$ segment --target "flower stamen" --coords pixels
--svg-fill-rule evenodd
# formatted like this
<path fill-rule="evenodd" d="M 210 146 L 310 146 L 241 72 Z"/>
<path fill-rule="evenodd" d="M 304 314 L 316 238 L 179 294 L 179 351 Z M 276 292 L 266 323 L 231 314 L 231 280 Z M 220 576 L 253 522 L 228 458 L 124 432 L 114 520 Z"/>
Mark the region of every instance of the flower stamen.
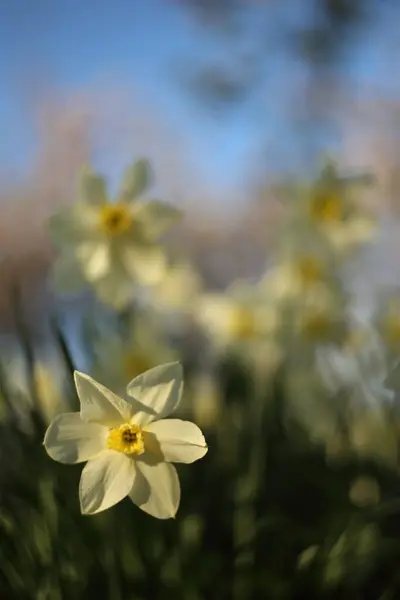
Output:
<path fill-rule="evenodd" d="M 339 193 L 330 191 L 318 191 L 312 195 L 310 203 L 310 215 L 313 220 L 322 223 L 333 223 L 341 221 L 344 216 L 342 196 Z"/>
<path fill-rule="evenodd" d="M 100 213 L 99 222 L 100 229 L 108 236 L 113 236 L 111 237 L 119 236 L 126 232 L 132 225 L 133 221 L 133 217 L 129 205 L 123 202 L 120 202 L 116 204 L 107 204 L 103 206 Z"/>
<path fill-rule="evenodd" d="M 143 453 L 145 449 L 144 444 L 143 433 L 141 429 L 138 425 L 126 423 L 116 428 L 110 429 L 107 440 L 107 447 L 118 452 L 123 452 L 123 453 L 139 455 Z"/>

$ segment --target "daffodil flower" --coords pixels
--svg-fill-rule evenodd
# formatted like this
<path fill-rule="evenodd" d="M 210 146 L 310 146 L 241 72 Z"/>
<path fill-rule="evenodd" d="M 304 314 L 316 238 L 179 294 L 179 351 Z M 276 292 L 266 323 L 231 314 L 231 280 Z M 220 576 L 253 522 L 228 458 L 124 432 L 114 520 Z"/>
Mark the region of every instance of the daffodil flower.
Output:
<path fill-rule="evenodd" d="M 99 297 L 106 303 L 121 309 L 130 301 L 133 284 L 137 283 L 146 285 L 158 283 L 163 277 L 167 268 L 165 252 L 157 241 L 181 216 L 180 211 L 162 202 L 154 200 L 142 201 L 137 200 L 147 189 L 149 182 L 149 170 L 147 162 L 140 160 L 127 170 L 120 190 L 114 202 L 109 199 L 104 179 L 86 168 L 82 172 L 78 200 L 74 205 L 53 216 L 50 222 L 50 232 L 59 254 L 54 270 L 55 286 L 62 291 L 74 291 L 81 288 L 86 281 L 93 286 Z"/>
<path fill-rule="evenodd" d="M 242 280 L 237 280 L 223 293 L 206 293 L 199 297 L 195 307 L 195 315 L 199 323 L 219 347 L 234 346 L 240 344 L 247 344 L 261 338 L 270 337 L 275 331 L 278 325 L 277 320 L 277 311 L 274 306 L 267 303 L 262 289 L 257 286 Z"/>
<path fill-rule="evenodd" d="M 141 309 L 137 307 L 134 313 L 129 315 L 124 322 L 124 327 L 121 332 L 111 329 L 100 330 L 92 336 L 93 364 L 89 372 L 96 378 L 100 378 L 106 386 L 112 387 L 117 393 L 125 389 L 126 382 L 157 365 L 169 362 L 178 359 L 177 353 L 172 350 L 154 311 Z"/>
<path fill-rule="evenodd" d="M 45 434 L 44 445 L 49 456 L 59 462 L 68 464 L 88 461 L 82 472 L 79 488 L 80 505 L 83 514 L 94 514 L 114 506 L 127 496 L 145 512 L 159 519 L 173 518 L 178 510 L 180 499 L 180 485 L 176 470 L 172 463 L 191 463 L 203 457 L 207 451 L 207 445 L 201 430 L 193 423 L 177 419 L 164 418 L 176 409 L 181 399 L 183 385 L 182 370 L 180 363 L 168 363 L 149 370 L 131 381 L 127 388 L 127 400 L 119 397 L 89 376 L 75 371 L 75 383 L 81 406 L 80 413 L 62 414 L 55 418 Z"/>
<path fill-rule="evenodd" d="M 323 171 L 319 179 L 306 195 L 305 202 L 309 220 L 315 224 L 327 237 L 338 252 L 345 255 L 359 246 L 372 240 L 377 228 L 376 218 L 371 212 L 357 202 L 355 195 L 358 187 L 371 184 L 371 179 L 368 175 L 344 178 L 340 177 L 334 165 L 328 165 Z"/>

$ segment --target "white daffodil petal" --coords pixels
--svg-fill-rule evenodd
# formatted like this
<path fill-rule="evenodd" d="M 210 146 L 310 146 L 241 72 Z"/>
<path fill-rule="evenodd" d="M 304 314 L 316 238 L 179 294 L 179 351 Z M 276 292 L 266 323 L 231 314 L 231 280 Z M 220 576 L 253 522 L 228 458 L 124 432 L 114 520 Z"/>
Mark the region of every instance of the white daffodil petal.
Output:
<path fill-rule="evenodd" d="M 83 420 L 103 424 L 109 427 L 117 426 L 124 422 L 129 421 L 132 416 L 132 408 L 130 404 L 118 396 L 96 381 L 88 375 L 75 371 L 74 376 L 75 383 L 78 395 L 81 405 L 81 416 Z"/>
<path fill-rule="evenodd" d="M 127 393 L 132 399 L 131 401 L 134 413 L 134 421 L 139 425 L 144 425 L 149 423 L 155 419 L 161 419 L 174 411 L 177 407 L 181 398 L 183 387 L 183 371 L 180 362 L 171 362 L 151 369 L 140 375 L 131 381 L 127 388 Z"/>
<path fill-rule="evenodd" d="M 86 461 L 95 457 L 103 451 L 106 446 L 107 428 L 97 423 L 89 423 L 82 421 L 81 417 L 79 413 L 65 413 L 57 416 L 51 423 L 46 432 L 44 440 L 44 446 L 50 457 L 59 462 L 69 464 L 77 463 Z"/>
<path fill-rule="evenodd" d="M 151 239 L 155 239 L 161 236 L 182 218 L 182 212 L 166 203 L 157 200 L 153 200 L 135 205 L 135 217 L 142 225 L 144 234 Z"/>
<path fill-rule="evenodd" d="M 163 278 L 166 272 L 167 266 L 165 253 L 161 247 L 150 244 L 138 243 L 134 245 L 130 244 L 121 247 L 121 259 L 127 272 L 132 279 L 137 280 L 146 285 L 154 285 L 159 283 Z"/>
<path fill-rule="evenodd" d="M 82 169 L 78 189 L 78 198 L 80 202 L 96 206 L 102 205 L 107 202 L 107 186 L 104 178 L 94 173 L 88 165 L 85 165 Z"/>
<path fill-rule="evenodd" d="M 136 470 L 134 461 L 123 453 L 116 452 L 112 450 L 105 450 L 102 454 L 87 463 L 82 472 L 79 487 L 79 494 L 82 514 L 94 514 L 112 507 L 128 495 L 131 490 L 134 483 Z"/>
<path fill-rule="evenodd" d="M 96 281 L 100 279 L 110 270 L 111 261 L 110 248 L 107 242 L 96 240 L 90 240 L 79 245 L 76 251 L 76 254 L 82 269 L 89 281 Z"/>
<path fill-rule="evenodd" d="M 122 310 L 132 301 L 133 289 L 133 282 L 132 282 L 120 260 L 114 256 L 112 262 L 112 268 L 100 279 L 95 282 L 95 287 L 98 297 L 107 305 L 112 307 L 117 310 Z"/>
<path fill-rule="evenodd" d="M 126 169 L 124 175 L 121 188 L 118 197 L 127 202 L 133 201 L 139 196 L 144 193 L 146 189 L 149 185 L 151 180 L 151 174 L 150 165 L 148 161 L 144 159 L 140 159 Z"/>
<path fill-rule="evenodd" d="M 178 475 L 175 468 L 172 464 L 161 462 L 152 462 L 145 460 L 139 460 L 135 463 L 145 481 L 138 477 L 129 495 L 132 501 L 145 512 L 157 518 L 162 519 L 174 518 L 178 509 L 180 501 L 180 485 Z"/>
<path fill-rule="evenodd" d="M 154 453 L 164 460 L 170 462 L 191 463 L 203 457 L 207 452 L 208 448 L 204 437 L 198 426 L 191 422 L 177 419 L 167 419 L 151 423 L 146 429 L 145 434 L 145 444 L 149 451 Z"/>

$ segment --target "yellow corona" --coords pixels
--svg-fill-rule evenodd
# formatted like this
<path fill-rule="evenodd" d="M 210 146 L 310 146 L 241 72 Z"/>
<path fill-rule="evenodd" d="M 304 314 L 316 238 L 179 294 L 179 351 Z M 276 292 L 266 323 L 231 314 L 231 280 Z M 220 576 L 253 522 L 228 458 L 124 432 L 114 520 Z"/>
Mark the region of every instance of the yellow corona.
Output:
<path fill-rule="evenodd" d="M 310 203 L 310 215 L 312 219 L 318 222 L 327 224 L 337 222 L 343 220 L 343 201 L 341 196 L 339 193 L 331 191 L 318 191 L 312 195 Z"/>
<path fill-rule="evenodd" d="M 127 423 L 115 428 L 110 429 L 107 441 L 107 447 L 118 452 L 129 454 L 140 455 L 145 451 L 143 432 L 139 426 L 134 424 Z"/>
<path fill-rule="evenodd" d="M 116 204 L 108 204 L 101 208 L 99 223 L 100 228 L 107 236 L 116 237 L 126 233 L 131 227 L 133 223 L 133 218 L 130 206 L 126 203 L 121 202 Z"/>

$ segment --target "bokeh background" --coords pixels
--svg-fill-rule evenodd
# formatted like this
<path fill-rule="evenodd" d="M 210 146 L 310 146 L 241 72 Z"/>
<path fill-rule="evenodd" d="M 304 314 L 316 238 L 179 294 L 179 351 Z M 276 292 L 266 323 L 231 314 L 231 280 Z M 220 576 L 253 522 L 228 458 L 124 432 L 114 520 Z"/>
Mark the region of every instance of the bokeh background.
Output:
<path fill-rule="evenodd" d="M 306 517 L 315 479 L 319 480 L 329 516 L 341 528 L 349 515 L 337 507 L 348 492 L 337 472 L 323 480 L 325 462 L 318 457 L 303 467 L 309 486 L 299 493 L 299 507 L 287 506 L 276 516 L 282 497 L 296 496 L 296 465 L 284 473 L 278 451 L 276 473 L 258 496 L 256 531 L 263 531 L 253 549 L 252 569 L 238 578 L 236 547 L 229 519 L 240 505 L 233 500 L 240 470 L 229 451 L 229 435 L 221 443 L 227 455 L 221 463 L 202 464 L 182 483 L 188 497 L 179 525 L 161 524 L 130 513 L 136 509 L 126 503 L 89 524 L 78 513 L 76 486 L 79 474 L 49 463 L 40 445 L 43 413 L 33 427 L 23 405 L 34 409 L 37 393 L 28 382 L 40 380 L 52 403 L 61 390 L 47 387 L 54 378 L 71 394 L 69 373 L 74 367 L 85 369 L 90 362 L 82 334 L 88 309 L 99 310 L 99 321 L 108 319 L 90 293 L 66 298 L 53 292 L 49 275 L 54 256 L 46 226 L 49 217 L 73 200 L 79 168 L 87 161 L 106 177 L 114 191 L 125 166 L 141 156 L 150 159 L 156 175 L 155 193 L 184 211 L 185 217 L 168 239 L 169 249 L 194 264 L 207 289 L 222 290 L 239 277 L 260 278 L 269 260 L 273 234 L 282 213 L 281 190 L 288 178 L 312 178 L 321 159 L 332 155 L 342 169 L 373 173 L 376 181 L 367 198 L 379 215 L 380 235 L 353 266 L 351 282 L 360 315 L 369 313 L 379 286 L 400 284 L 399 237 L 400 84 L 397 74 L 400 52 L 400 5 L 393 0 L 121 0 L 99 2 L 3 0 L 0 21 L 0 340 L 3 368 L 15 385 L 1 392 L 18 416 L 15 422 L 4 421 L 1 454 L 2 552 L 0 592 L 1 599 L 138 598 L 267 598 L 400 598 L 400 583 L 394 572 L 400 552 L 397 538 L 369 562 L 357 556 L 349 584 L 345 567 L 348 556 L 337 566 L 330 589 L 317 587 L 319 576 L 298 574 L 296 563 L 301 552 L 333 534 L 325 532 L 325 516 L 315 522 Z M 227 368 L 216 387 L 206 376 L 192 385 L 201 401 L 211 405 L 223 386 L 233 424 L 238 417 L 228 398 L 250 395 L 245 378 Z M 189 370 L 208 362 L 189 345 L 187 360 Z M 21 475 L 32 455 L 38 477 Z M 128 530 L 145 542 L 133 551 Z M 374 528 L 363 533 L 366 547 L 374 541 Z M 390 483 L 390 497 L 397 497 L 397 483 Z M 269 504 L 265 499 L 271 487 L 277 492 Z M 215 482 L 226 481 L 218 495 Z"/>
<path fill-rule="evenodd" d="M 396 210 L 396 181 L 398 132 L 397 31 L 399 9 L 393 0 L 283 1 L 204 2 L 172 1 L 155 2 L 78 3 L 4 3 L 1 22 L 1 156 L 2 188 L 1 255 L 14 265 L 2 268 L 2 296 L 7 297 L 8 270 L 34 282 L 44 276 L 50 253 L 42 228 L 47 215 L 70 198 L 77 167 L 89 160 L 115 184 L 129 160 L 141 154 L 152 159 L 161 195 L 187 211 L 179 232 L 186 249 L 213 285 L 222 285 L 237 275 L 260 273 L 270 226 L 276 214 L 273 190 L 281 175 L 315 167 L 315 159 L 329 150 L 345 166 L 371 169 L 380 179 L 374 198 L 381 208 Z M 252 232 L 252 244 L 248 244 L 248 231 Z M 384 262 L 394 259 L 392 250 Z M 2 320 L 7 321 L 6 305 Z"/>

